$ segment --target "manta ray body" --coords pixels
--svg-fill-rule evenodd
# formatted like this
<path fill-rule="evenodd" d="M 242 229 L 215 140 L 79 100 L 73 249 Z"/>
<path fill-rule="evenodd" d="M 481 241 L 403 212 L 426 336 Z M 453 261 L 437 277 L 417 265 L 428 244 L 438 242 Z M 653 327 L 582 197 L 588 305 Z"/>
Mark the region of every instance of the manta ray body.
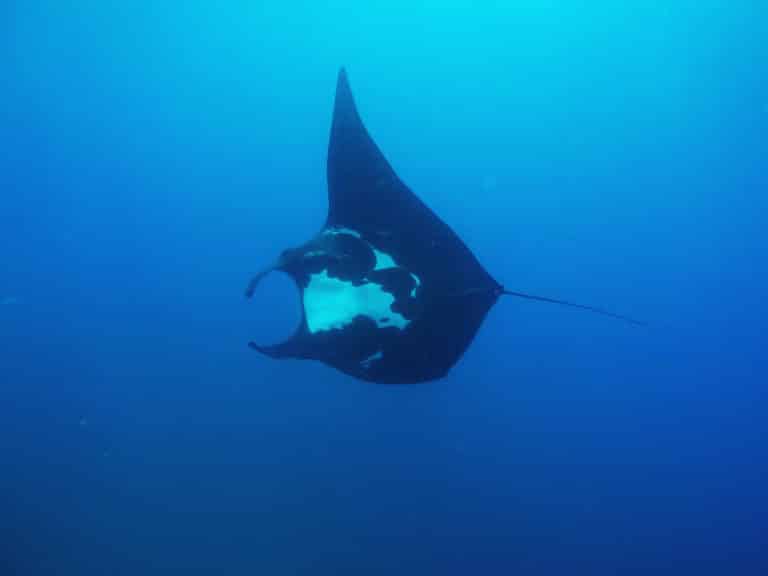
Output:
<path fill-rule="evenodd" d="M 284 251 L 274 263 L 252 278 L 245 295 L 251 297 L 260 279 L 275 269 L 290 275 L 300 290 L 302 321 L 293 335 L 286 341 L 270 346 L 248 343 L 252 348 L 272 358 L 294 358 L 318 360 L 358 379 L 380 383 L 419 383 L 444 377 L 468 348 L 490 309 L 505 294 L 583 308 L 627 320 L 632 320 L 597 308 L 506 290 L 482 265 L 457 234 L 402 182 L 368 133 L 358 113 L 344 68 L 338 75 L 327 162 L 328 216 L 320 232 L 305 244 Z"/>

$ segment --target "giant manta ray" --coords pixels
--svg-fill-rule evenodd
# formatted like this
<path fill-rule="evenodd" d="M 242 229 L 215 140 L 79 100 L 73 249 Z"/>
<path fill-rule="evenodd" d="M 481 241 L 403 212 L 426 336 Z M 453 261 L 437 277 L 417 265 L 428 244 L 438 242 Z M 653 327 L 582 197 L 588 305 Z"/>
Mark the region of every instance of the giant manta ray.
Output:
<path fill-rule="evenodd" d="M 594 307 L 508 290 L 490 275 L 457 234 L 402 182 L 368 133 L 358 113 L 344 69 L 339 70 L 327 162 L 329 208 L 325 225 L 315 237 L 298 247 L 283 251 L 276 261 L 252 278 L 245 293 L 251 298 L 260 279 L 275 269 L 290 275 L 300 290 L 302 315 L 300 326 L 287 341 L 266 347 L 250 342 L 252 348 L 273 358 L 296 358 L 318 360 L 358 379 L 381 383 L 419 383 L 444 377 L 469 346 L 489 310 L 503 294 L 575 307 L 637 323 L 632 319 Z"/>

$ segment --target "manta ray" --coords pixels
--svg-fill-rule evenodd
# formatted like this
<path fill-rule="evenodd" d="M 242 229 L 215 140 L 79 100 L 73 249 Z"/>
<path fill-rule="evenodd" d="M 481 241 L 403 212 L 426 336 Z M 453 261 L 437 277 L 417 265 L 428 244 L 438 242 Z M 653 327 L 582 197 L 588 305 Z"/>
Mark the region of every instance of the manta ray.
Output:
<path fill-rule="evenodd" d="M 399 178 L 364 126 L 352 95 L 346 71 L 343 67 L 338 74 L 327 161 L 328 214 L 322 229 L 307 243 L 282 251 L 277 260 L 253 277 L 246 290 L 246 297 L 251 298 L 260 279 L 276 269 L 291 277 L 299 289 L 302 321 L 290 339 L 272 346 L 249 342 L 249 347 L 272 358 L 309 359 L 319 361 L 355 378 L 375 383 L 398 384 L 426 382 L 444 377 L 467 350 L 489 311 L 501 296 L 507 295 L 585 309 L 631 322 L 637 321 L 602 309 L 505 289 L 482 265 L 458 235 Z"/>

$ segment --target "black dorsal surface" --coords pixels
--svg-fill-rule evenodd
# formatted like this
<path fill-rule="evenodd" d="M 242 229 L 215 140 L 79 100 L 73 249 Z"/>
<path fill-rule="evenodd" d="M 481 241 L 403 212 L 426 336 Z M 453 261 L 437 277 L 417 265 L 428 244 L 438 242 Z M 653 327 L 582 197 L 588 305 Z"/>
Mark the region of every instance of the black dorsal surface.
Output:
<path fill-rule="evenodd" d="M 482 266 L 460 238 L 401 181 L 366 130 L 356 107 L 344 69 L 338 75 L 327 163 L 329 209 L 325 226 L 316 237 L 298 248 L 285 251 L 269 270 L 280 269 L 294 278 L 301 292 L 303 319 L 300 327 L 290 340 L 274 346 L 250 346 L 270 356 L 315 359 L 362 380 L 385 383 L 414 383 L 440 378 L 459 360 L 503 289 Z M 252 282 L 251 291 L 261 274 Z"/>

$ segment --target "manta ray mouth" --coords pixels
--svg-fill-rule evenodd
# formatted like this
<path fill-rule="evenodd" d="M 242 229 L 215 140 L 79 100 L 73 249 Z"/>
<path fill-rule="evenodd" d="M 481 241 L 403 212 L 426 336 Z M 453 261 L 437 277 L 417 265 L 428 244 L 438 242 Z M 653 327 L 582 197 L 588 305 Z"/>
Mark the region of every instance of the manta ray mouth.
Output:
<path fill-rule="evenodd" d="M 304 313 L 301 289 L 292 276 L 278 269 L 273 269 L 264 275 L 254 288 L 252 301 L 256 305 L 248 308 L 254 311 L 256 321 L 252 327 L 251 340 L 256 346 L 263 347 L 273 346 L 290 340 L 302 327 L 304 320 Z"/>

